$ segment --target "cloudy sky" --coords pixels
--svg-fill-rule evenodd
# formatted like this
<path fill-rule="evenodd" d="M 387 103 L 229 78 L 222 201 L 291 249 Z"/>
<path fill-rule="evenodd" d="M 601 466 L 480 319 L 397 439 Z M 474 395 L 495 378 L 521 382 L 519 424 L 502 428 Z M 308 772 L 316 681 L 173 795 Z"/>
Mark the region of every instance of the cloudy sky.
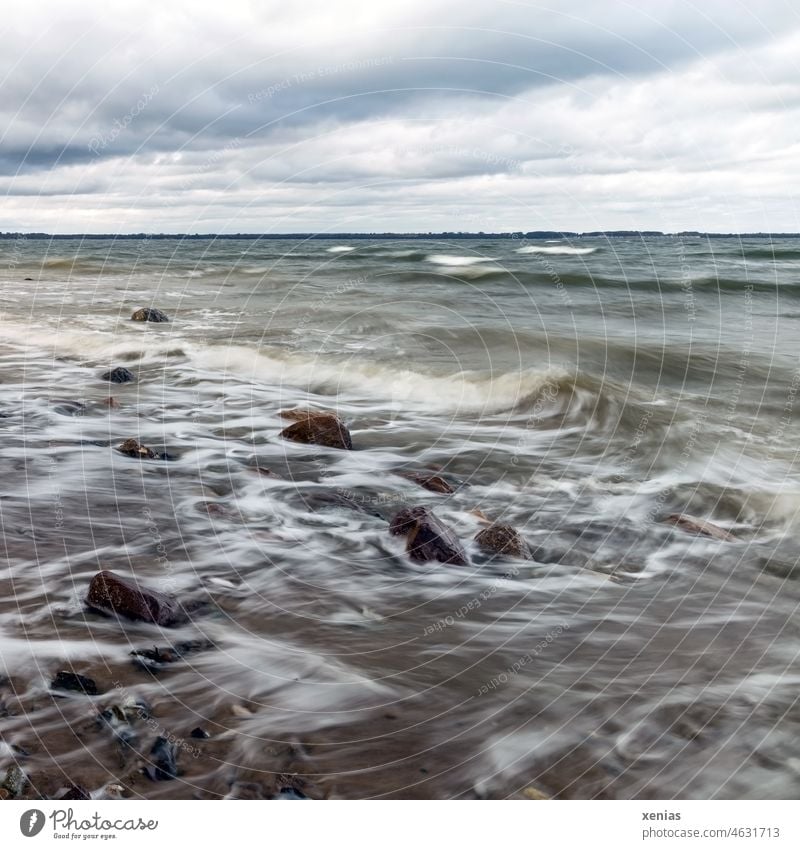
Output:
<path fill-rule="evenodd" d="M 261 2 L 23 2 L 5 0 L 0 57 L 0 192 L 0 230 L 64 232 L 230 232 L 500 230 L 619 228 L 800 231 L 800 9 L 794 1 L 747 3 L 737 0 L 630 0 L 555 0 L 542 4 L 520 0 L 425 0 Z"/>

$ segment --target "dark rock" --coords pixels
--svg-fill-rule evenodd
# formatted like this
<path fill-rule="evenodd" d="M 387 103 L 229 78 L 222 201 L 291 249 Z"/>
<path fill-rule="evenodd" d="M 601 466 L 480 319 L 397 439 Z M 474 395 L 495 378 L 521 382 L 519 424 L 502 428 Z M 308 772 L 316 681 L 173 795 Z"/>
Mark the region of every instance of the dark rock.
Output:
<path fill-rule="evenodd" d="M 302 492 L 302 502 L 306 510 L 315 512 L 330 509 L 344 509 L 361 513 L 376 518 L 384 518 L 376 506 L 380 498 L 367 494 L 354 493 L 350 494 L 338 490 L 316 488 L 307 492 Z"/>
<path fill-rule="evenodd" d="M 489 553 L 498 554 L 526 559 L 532 559 L 532 554 L 527 543 L 515 528 L 509 524 L 499 523 L 494 523 L 480 531 L 475 537 L 476 543 L 485 551 Z"/>
<path fill-rule="evenodd" d="M 124 367 L 117 367 L 105 373 L 101 376 L 101 379 L 118 384 L 122 384 L 135 381 L 135 376 L 131 371 Z"/>
<path fill-rule="evenodd" d="M 451 494 L 456 491 L 442 476 L 425 473 L 411 473 L 407 477 L 427 490 L 441 494 Z"/>
<path fill-rule="evenodd" d="M 25 281 L 33 281 L 33 278 L 29 277 L 25 277 L 24 280 Z"/>
<path fill-rule="evenodd" d="M 336 413 L 330 410 L 325 410 L 306 408 L 292 408 L 282 410 L 278 413 L 281 417 L 295 422 L 304 420 L 310 417 L 317 416 L 331 416 L 336 417 Z"/>
<path fill-rule="evenodd" d="M 137 735 L 131 724 L 131 719 L 141 716 L 133 707 L 127 710 L 119 705 L 113 705 L 99 712 L 97 716 L 97 721 L 100 726 L 108 728 L 123 750 L 135 747 L 139 741 Z"/>
<path fill-rule="evenodd" d="M 466 565 L 468 561 L 462 546 L 452 530 L 441 522 L 432 512 L 420 506 L 400 510 L 391 521 L 390 533 L 394 535 L 403 535 L 407 537 L 406 549 L 411 559 L 417 562 L 437 561 L 456 565 Z"/>
<path fill-rule="evenodd" d="M 51 688 L 55 690 L 61 690 L 79 692 L 92 696 L 96 696 L 99 692 L 96 684 L 94 680 L 88 677 L 69 671 L 59 671 L 51 683 Z"/>
<path fill-rule="evenodd" d="M 27 781 L 24 771 L 16 763 L 8 767 L 3 781 L 0 787 L 6 790 L 10 798 L 16 798 L 21 794 Z"/>
<path fill-rule="evenodd" d="M 318 445 L 333 448 L 352 450 L 352 441 L 350 433 L 344 424 L 335 414 L 327 412 L 318 412 L 311 410 L 290 410 L 280 412 L 283 417 L 292 419 L 296 422 L 280 432 L 281 437 L 300 443 Z"/>
<path fill-rule="evenodd" d="M 707 536 L 718 540 L 729 541 L 734 541 L 738 538 L 731 533 L 708 521 L 696 518 L 686 514 L 672 514 L 664 517 L 663 522 L 673 525 L 689 533 Z"/>
<path fill-rule="evenodd" d="M 148 447 L 143 445 L 133 438 L 129 438 L 119 445 L 116 450 L 127 456 L 139 459 L 160 459 L 162 456 Z"/>
<path fill-rule="evenodd" d="M 228 512 L 224 505 L 217 503 L 219 502 L 203 501 L 197 504 L 198 511 L 206 514 L 212 517 L 218 517 L 223 518 L 227 516 Z"/>
<path fill-rule="evenodd" d="M 178 750 L 176 744 L 171 742 L 166 737 L 158 736 L 150 751 L 150 765 L 144 769 L 149 778 L 154 781 L 161 781 L 172 780 L 178 777 L 177 758 Z"/>
<path fill-rule="evenodd" d="M 91 799 L 91 795 L 87 789 L 81 786 L 72 784 L 65 794 L 60 797 L 59 801 L 72 800 L 87 800 Z"/>
<path fill-rule="evenodd" d="M 53 410 L 61 415 L 77 417 L 85 415 L 86 411 L 86 404 L 79 401 L 74 401 L 67 400 L 63 401 L 54 402 Z"/>
<path fill-rule="evenodd" d="M 121 577 L 110 571 L 101 571 L 91 581 L 87 598 L 88 606 L 107 613 L 111 613 L 131 619 L 144 621 L 167 627 L 176 624 L 185 619 L 185 615 L 177 601 L 173 597 L 142 586 L 132 580 Z"/>
<path fill-rule="evenodd" d="M 287 786 L 279 790 L 274 798 L 277 800 L 307 800 L 310 798 L 301 791 L 295 787 Z"/>
<path fill-rule="evenodd" d="M 132 651 L 131 655 L 137 663 L 147 668 L 158 669 L 181 660 L 185 655 L 208 650 L 214 647 L 212 642 L 201 640 L 193 640 L 178 643 L 175 645 L 162 648 L 155 646 L 151 649 L 137 650 Z"/>
<path fill-rule="evenodd" d="M 200 727 L 195 727 L 190 733 L 190 737 L 194 739 L 210 739 L 211 735 L 204 729 Z"/>
<path fill-rule="evenodd" d="M 171 321 L 168 316 L 160 310 L 153 308 L 141 308 L 133 313 L 130 320 L 137 321 L 163 323 Z"/>

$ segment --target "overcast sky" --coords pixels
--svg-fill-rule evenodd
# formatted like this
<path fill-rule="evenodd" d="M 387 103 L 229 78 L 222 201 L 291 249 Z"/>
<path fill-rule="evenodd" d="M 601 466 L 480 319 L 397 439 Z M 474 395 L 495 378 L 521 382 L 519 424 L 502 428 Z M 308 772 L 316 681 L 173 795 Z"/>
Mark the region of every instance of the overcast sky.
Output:
<path fill-rule="evenodd" d="M 752 2 L 575 0 L 568 2 L 397 0 L 273 2 L 22 2 L 5 0 L 0 28 L 0 191 L 4 192 L 0 230 L 64 232 L 238 232 L 588 229 L 615 228 L 800 231 L 800 8 L 794 0 Z"/>

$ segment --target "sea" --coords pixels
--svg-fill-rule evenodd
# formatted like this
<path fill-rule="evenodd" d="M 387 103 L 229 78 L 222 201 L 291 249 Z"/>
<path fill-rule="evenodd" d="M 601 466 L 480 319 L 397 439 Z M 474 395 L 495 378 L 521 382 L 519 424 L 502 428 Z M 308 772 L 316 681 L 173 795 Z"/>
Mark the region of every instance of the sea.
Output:
<path fill-rule="evenodd" d="M 203 798 L 768 799 L 800 796 L 800 576 L 798 524 L 800 505 L 800 239 L 687 236 L 528 238 L 269 238 L 5 239 L 0 242 L 0 777 L 20 769 L 27 798 Z M 102 569 L 198 604 L 189 620 L 171 629 L 109 616 L 86 605 L 89 582 Z M 425 506 L 461 540 L 468 565 L 413 561 L 388 524 L 399 510 Z M 353 451 L 297 443 L 280 436 L 293 407 L 334 411 L 351 431 Z M 473 539 L 490 521 L 511 524 L 529 545 L 532 560 L 487 553 Z M 54 675 L 66 669 L 93 679 L 98 694 L 53 690 Z M 177 760 L 176 777 L 154 781 L 152 765 L 166 745 Z M 165 459 L 134 459 L 116 450 L 129 437 L 151 447 Z M 167 324 L 131 321 L 143 306 L 165 311 Z M 134 373 L 133 382 L 113 385 L 101 375 L 121 365 Z M 418 482 L 431 474 L 446 480 L 452 493 L 429 491 Z"/>

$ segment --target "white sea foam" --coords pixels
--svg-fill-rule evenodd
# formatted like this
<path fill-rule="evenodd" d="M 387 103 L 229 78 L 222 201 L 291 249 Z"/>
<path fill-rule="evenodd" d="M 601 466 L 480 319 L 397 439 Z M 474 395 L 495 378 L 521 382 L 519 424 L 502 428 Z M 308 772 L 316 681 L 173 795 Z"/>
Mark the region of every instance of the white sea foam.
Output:
<path fill-rule="evenodd" d="M 567 374 L 550 369 L 533 369 L 489 375 L 466 371 L 448 374 L 429 374 L 384 363 L 299 353 L 266 346 L 257 348 L 244 345 L 201 345 L 178 336 L 144 340 L 139 332 L 102 333 L 83 330 L 35 328 L 23 323 L 0 321 L 0 327 L 5 341 L 51 355 L 68 354 L 99 367 L 138 355 L 140 364 L 158 362 L 176 354 L 185 354 L 193 368 L 217 372 L 222 377 L 238 378 L 265 385 L 379 400 L 392 409 L 416 408 L 435 413 L 462 412 L 488 413 L 509 410 Z"/>
<path fill-rule="evenodd" d="M 433 375 L 380 363 L 355 362 L 351 359 L 340 360 L 287 353 L 278 349 L 253 349 L 242 346 L 205 346 L 188 352 L 197 366 L 277 386 L 290 386 L 314 392 L 343 393 L 350 395 L 384 400 L 392 407 L 404 408 L 415 407 L 433 412 L 496 412 L 513 408 L 526 398 L 533 396 L 551 382 L 564 378 L 562 373 L 544 369 L 533 369 L 488 376 L 470 371 L 446 375 Z"/>
<path fill-rule="evenodd" d="M 334 253 L 343 253 L 350 252 L 355 250 L 355 248 L 350 246 L 334 246 L 327 249 L 327 252 Z"/>
<path fill-rule="evenodd" d="M 478 263 L 493 262 L 493 259 L 486 257 L 434 254 L 427 257 L 428 261 L 437 265 L 455 267 L 470 266 Z"/>
<path fill-rule="evenodd" d="M 593 247 L 583 248 L 577 248 L 569 246 L 550 247 L 534 246 L 526 246 L 516 250 L 516 253 L 525 254 L 571 255 L 586 255 L 594 253 L 597 249 Z"/>

